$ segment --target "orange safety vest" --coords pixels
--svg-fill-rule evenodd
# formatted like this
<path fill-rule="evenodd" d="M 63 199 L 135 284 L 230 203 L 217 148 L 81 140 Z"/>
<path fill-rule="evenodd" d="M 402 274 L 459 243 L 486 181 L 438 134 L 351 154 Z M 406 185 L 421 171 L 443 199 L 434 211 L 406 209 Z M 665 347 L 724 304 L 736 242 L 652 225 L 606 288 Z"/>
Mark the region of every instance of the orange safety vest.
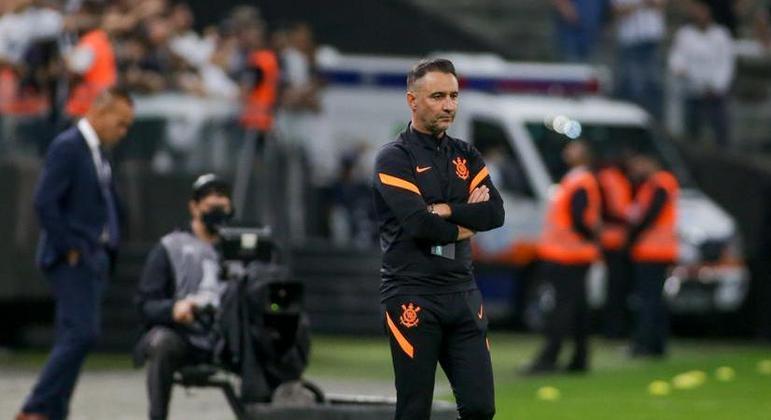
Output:
<path fill-rule="evenodd" d="M 91 67 L 82 75 L 82 79 L 72 90 L 66 106 L 66 111 L 70 116 L 77 117 L 84 116 L 91 104 L 102 91 L 115 85 L 117 81 L 117 72 L 114 51 L 107 33 L 103 30 L 97 29 L 88 33 L 81 39 L 76 48 L 87 48 L 94 52 L 94 58 Z"/>
<path fill-rule="evenodd" d="M 604 220 L 600 232 L 600 242 L 604 250 L 617 251 L 623 247 L 627 239 L 627 227 L 616 220 L 621 219 L 626 219 L 632 204 L 632 185 L 622 171 L 618 167 L 610 166 L 597 171 L 597 180 L 601 193 L 603 208 L 603 214 L 613 216 L 613 220 Z"/>
<path fill-rule="evenodd" d="M 650 207 L 656 189 L 660 187 L 666 190 L 668 198 L 657 218 L 639 237 L 631 249 L 631 255 L 634 262 L 648 262 L 671 263 L 676 262 L 678 255 L 678 239 L 676 231 L 676 219 L 677 215 L 676 204 L 679 191 L 679 186 L 675 177 L 667 171 L 659 171 L 648 178 L 641 187 L 635 199 L 635 207 L 639 214 L 644 214 Z"/>
<path fill-rule="evenodd" d="M 258 68 L 262 70 L 262 81 L 256 85 L 248 95 L 241 118 L 241 122 L 247 129 L 254 129 L 263 132 L 267 132 L 271 130 L 273 126 L 274 114 L 277 97 L 277 92 L 279 80 L 279 66 L 277 58 L 275 54 L 272 50 L 265 49 L 254 51 L 249 58 L 249 63 L 251 67 Z"/>
<path fill-rule="evenodd" d="M 570 203 L 573 196 L 581 187 L 586 190 L 588 198 L 588 205 L 583 215 L 584 223 L 591 228 L 598 227 L 600 216 L 600 193 L 596 178 L 585 168 L 575 168 L 564 176 L 556 192 L 552 197 L 546 217 L 545 225 L 538 246 L 538 255 L 543 260 L 567 265 L 588 264 L 596 260 L 599 256 L 598 246 L 593 242 L 585 239 L 574 231 Z"/>

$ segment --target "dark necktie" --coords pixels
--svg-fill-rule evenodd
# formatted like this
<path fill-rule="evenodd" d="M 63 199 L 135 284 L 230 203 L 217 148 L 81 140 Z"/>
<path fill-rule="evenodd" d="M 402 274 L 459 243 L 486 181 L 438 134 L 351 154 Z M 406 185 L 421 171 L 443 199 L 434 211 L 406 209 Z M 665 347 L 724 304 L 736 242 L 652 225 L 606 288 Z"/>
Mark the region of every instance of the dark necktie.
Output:
<path fill-rule="evenodd" d="M 112 189 L 112 176 L 110 166 L 104 152 L 100 148 L 100 155 L 102 167 L 99 173 L 100 183 L 102 194 L 106 204 L 107 216 L 106 230 L 107 234 L 107 246 L 113 250 L 117 249 L 120 239 L 120 232 L 116 201 Z"/>

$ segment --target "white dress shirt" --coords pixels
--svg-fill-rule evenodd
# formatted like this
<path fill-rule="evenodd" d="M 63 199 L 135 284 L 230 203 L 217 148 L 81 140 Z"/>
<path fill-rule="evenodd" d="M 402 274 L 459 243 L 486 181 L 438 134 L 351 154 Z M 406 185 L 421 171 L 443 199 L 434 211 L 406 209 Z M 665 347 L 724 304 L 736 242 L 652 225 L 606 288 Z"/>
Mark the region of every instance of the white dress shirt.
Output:
<path fill-rule="evenodd" d="M 645 42 L 658 42 L 662 41 L 665 35 L 665 19 L 664 15 L 660 9 L 652 6 L 643 6 L 644 0 L 612 0 L 613 6 L 637 6 L 638 8 L 619 18 L 616 24 L 616 30 L 618 43 L 622 46 L 633 46 Z"/>
<path fill-rule="evenodd" d="M 100 148 L 99 149 L 101 143 L 93 127 L 86 118 L 82 118 L 77 124 L 78 129 L 84 137 L 89 147 L 97 174 L 101 183 L 109 185 L 111 178 L 111 169 L 108 162 L 102 159 Z"/>
<path fill-rule="evenodd" d="M 710 92 L 722 95 L 728 91 L 733 80 L 735 67 L 735 59 L 733 41 L 726 27 L 714 24 L 704 30 L 692 25 L 686 25 L 678 30 L 669 56 L 669 68 L 673 74 L 682 78 L 685 83 L 685 91 L 691 95 L 703 95 Z"/>

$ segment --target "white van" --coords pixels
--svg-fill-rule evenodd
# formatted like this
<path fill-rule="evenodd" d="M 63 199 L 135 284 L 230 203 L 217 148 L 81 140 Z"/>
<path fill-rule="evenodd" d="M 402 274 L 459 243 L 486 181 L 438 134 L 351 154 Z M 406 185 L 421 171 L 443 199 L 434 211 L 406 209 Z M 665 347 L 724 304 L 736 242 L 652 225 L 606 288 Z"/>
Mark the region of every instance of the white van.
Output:
<path fill-rule="evenodd" d="M 681 240 L 680 260 L 665 285 L 672 312 L 686 314 L 737 311 L 747 296 L 749 277 L 742 255 L 735 220 L 693 185 L 673 144 L 656 130 L 648 114 L 638 106 L 605 98 L 600 92 L 608 79 L 602 69 L 580 65 L 508 63 L 495 57 L 446 54 L 456 64 L 461 88 L 459 111 L 449 134 L 474 144 L 481 152 L 504 199 L 507 220 L 502 228 L 476 235 L 474 242 L 475 258 L 480 264 L 519 269 L 528 266 L 534 259 L 534 245 L 542 227 L 547 197 L 566 170 L 559 153 L 566 140 L 580 136 L 589 140 L 600 157 L 608 158 L 627 149 L 640 150 L 655 154 L 680 180 L 682 191 L 679 202 L 678 227 Z M 394 139 L 409 119 L 405 96 L 405 74 L 418 59 L 341 55 L 327 51 L 319 55 L 320 70 L 328 82 L 323 94 L 323 119 L 329 148 L 340 150 L 362 141 L 377 146 Z M 522 286 L 510 285 L 512 276 L 486 278 L 477 278 L 487 296 L 489 315 L 503 317 L 514 311 L 522 315 L 523 308 L 513 307 L 509 294 Z M 598 264 L 590 276 L 590 301 L 596 307 L 603 302 L 603 266 Z"/>

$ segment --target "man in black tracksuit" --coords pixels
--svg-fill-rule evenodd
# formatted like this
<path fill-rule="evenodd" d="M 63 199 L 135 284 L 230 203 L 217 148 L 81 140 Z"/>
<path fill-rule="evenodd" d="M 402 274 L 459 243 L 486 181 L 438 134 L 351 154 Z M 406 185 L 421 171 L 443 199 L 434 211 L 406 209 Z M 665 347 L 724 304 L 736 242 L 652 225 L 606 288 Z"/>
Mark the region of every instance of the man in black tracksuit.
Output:
<path fill-rule="evenodd" d="M 504 218 L 502 200 L 492 183 L 479 153 L 473 146 L 449 136 L 445 132 L 453 121 L 458 101 L 458 82 L 452 62 L 437 59 L 418 63 L 409 73 L 407 99 L 412 112 L 411 124 L 397 140 L 386 145 L 378 153 L 374 177 L 374 196 L 383 252 L 381 297 L 385 308 L 385 325 L 390 338 L 397 393 L 396 419 L 429 420 L 437 362 L 442 366 L 452 386 L 461 419 L 491 419 L 495 413 L 492 369 L 487 338 L 487 318 L 472 273 L 470 238 L 475 232 L 489 230 L 502 225 Z"/>

